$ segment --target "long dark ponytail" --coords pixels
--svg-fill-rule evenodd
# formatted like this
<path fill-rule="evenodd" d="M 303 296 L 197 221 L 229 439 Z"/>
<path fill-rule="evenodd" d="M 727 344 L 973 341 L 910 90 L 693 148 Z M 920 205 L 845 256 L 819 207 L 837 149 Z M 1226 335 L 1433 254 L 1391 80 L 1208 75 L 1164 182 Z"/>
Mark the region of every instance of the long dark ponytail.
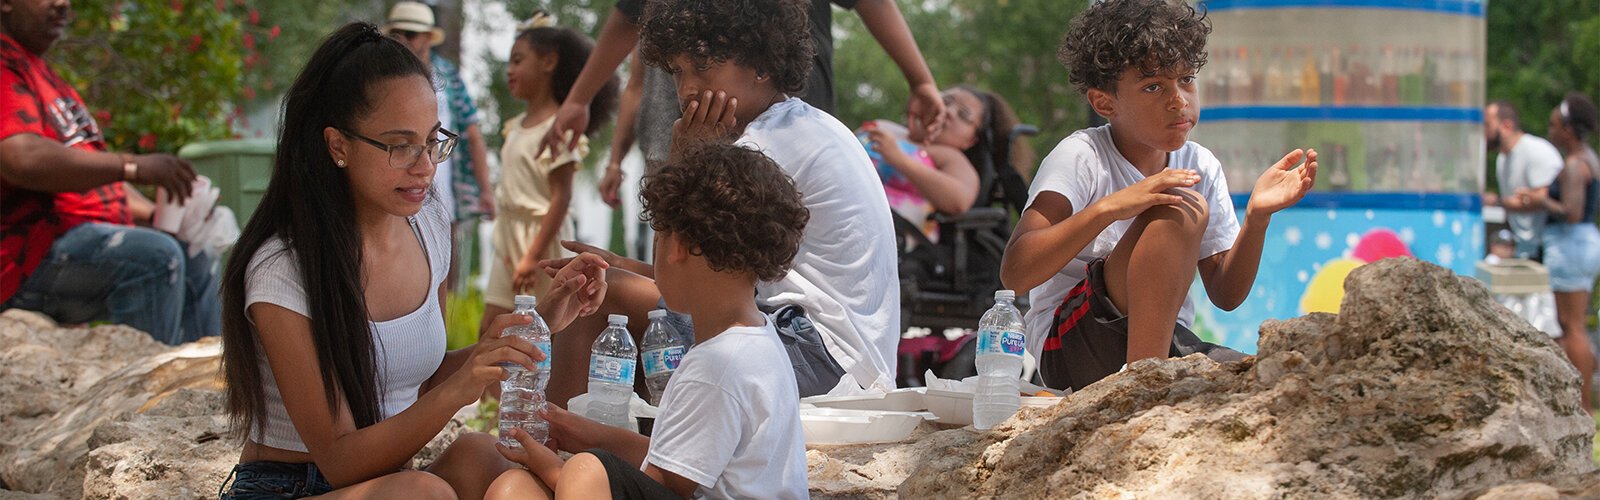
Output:
<path fill-rule="evenodd" d="M 569 28 L 553 27 L 535 27 L 519 32 L 514 43 L 528 43 L 530 48 L 542 54 L 556 53 L 559 58 L 551 76 L 551 92 L 557 103 L 562 102 L 566 99 L 594 48 L 594 42 L 578 32 Z M 589 106 L 590 120 L 584 134 L 593 137 L 610 119 L 618 106 L 619 96 L 618 78 L 613 74 L 593 97 Z"/>
<path fill-rule="evenodd" d="M 259 363 L 263 355 L 244 306 L 250 260 L 271 238 L 280 238 L 292 253 L 302 275 L 293 277 L 303 285 L 320 374 L 330 410 L 336 412 L 342 395 L 358 428 L 372 425 L 381 418 L 378 402 L 381 388 L 363 289 L 361 236 L 354 217 L 355 207 L 346 171 L 335 166 L 323 133 L 326 126 L 349 128 L 373 110 L 373 86 L 388 79 L 416 76 L 431 80 L 431 70 L 401 44 L 386 37 L 369 23 L 350 23 L 330 35 L 314 53 L 284 98 L 279 138 L 270 184 L 235 246 L 225 272 L 223 287 L 223 360 L 231 428 L 236 437 L 245 437 L 254 424 L 261 423 L 265 416 L 264 379 Z"/>

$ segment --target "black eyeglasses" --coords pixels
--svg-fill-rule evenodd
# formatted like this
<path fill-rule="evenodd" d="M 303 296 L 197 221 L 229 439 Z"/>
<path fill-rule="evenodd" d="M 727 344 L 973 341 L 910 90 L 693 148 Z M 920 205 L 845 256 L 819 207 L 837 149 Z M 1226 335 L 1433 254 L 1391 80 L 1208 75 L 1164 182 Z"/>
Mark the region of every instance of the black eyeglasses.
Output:
<path fill-rule="evenodd" d="M 340 132 L 360 140 L 372 146 L 386 151 L 389 155 L 390 166 L 397 169 L 406 169 L 412 167 L 426 150 L 429 160 L 434 164 L 438 164 L 449 158 L 458 140 L 458 135 L 442 128 L 438 132 L 445 138 L 436 140 L 431 140 L 424 144 L 387 144 L 351 131 L 341 128 L 337 128 Z"/>

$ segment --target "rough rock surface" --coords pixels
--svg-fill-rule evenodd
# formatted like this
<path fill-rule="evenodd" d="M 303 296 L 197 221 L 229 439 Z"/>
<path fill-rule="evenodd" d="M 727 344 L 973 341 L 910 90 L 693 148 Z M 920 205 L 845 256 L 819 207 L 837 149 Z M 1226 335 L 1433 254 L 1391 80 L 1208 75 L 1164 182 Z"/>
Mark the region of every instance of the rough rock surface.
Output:
<path fill-rule="evenodd" d="M 215 498 L 217 489 L 238 459 L 240 445 L 228 438 L 224 388 L 220 372 L 220 343 L 215 338 L 171 348 L 150 339 L 147 334 L 125 327 L 59 328 L 46 317 L 12 309 L 0 315 L 0 482 L 0 498 Z M 425 467 L 461 432 L 476 407 L 467 407 L 412 462 Z"/>
<path fill-rule="evenodd" d="M 1211 498 L 1406 497 L 1464 491 L 1590 471 L 1594 422 L 1579 408 L 1578 377 L 1559 349 L 1538 331 L 1493 302 L 1480 284 L 1436 266 L 1411 259 L 1392 259 L 1365 266 L 1350 274 L 1340 315 L 1318 314 L 1262 326 L 1258 358 L 1220 365 L 1198 355 L 1170 361 L 1146 361 L 1075 394 L 1053 408 L 1026 411 L 990 432 L 947 431 L 928 438 L 953 441 L 942 453 L 927 454 L 897 492 L 904 498 L 1174 496 Z"/>
<path fill-rule="evenodd" d="M 1579 409 L 1577 376 L 1553 342 L 1490 300 L 1481 285 L 1412 259 L 1368 264 L 1351 275 L 1340 316 L 1321 314 L 1263 325 L 1259 357 L 1222 366 L 1201 357 L 1141 362 L 1051 408 L 1027 410 L 989 433 L 926 424 L 907 443 L 814 447 L 807 454 L 812 495 L 818 498 L 1111 497 L 1288 498 L 1311 497 L 1434 497 L 1456 499 L 1600 497 L 1600 474 L 1591 463 L 1592 421 Z M 216 341 L 167 348 L 126 327 L 62 328 L 37 315 L 8 310 L 0 318 L 0 498 L 211 498 L 237 457 L 238 445 L 227 439 Z M 412 463 L 425 466 L 461 431 L 474 408 L 468 407 Z"/>

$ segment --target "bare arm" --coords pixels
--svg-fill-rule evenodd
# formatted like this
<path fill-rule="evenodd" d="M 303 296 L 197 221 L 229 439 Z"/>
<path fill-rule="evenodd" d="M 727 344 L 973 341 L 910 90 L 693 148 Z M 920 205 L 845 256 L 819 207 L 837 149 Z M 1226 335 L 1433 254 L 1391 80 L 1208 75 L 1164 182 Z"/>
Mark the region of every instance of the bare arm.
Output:
<path fill-rule="evenodd" d="M 1219 308 L 1230 311 L 1236 308 L 1247 298 L 1259 269 L 1259 264 L 1267 227 L 1273 214 L 1297 203 L 1313 188 L 1318 168 L 1318 153 L 1314 150 L 1297 150 L 1288 153 L 1259 177 L 1253 187 L 1242 227 L 1232 249 L 1203 259 L 1198 264 L 1198 270 L 1211 301 Z"/>
<path fill-rule="evenodd" d="M 1093 203 L 1084 211 L 1075 214 L 1067 197 L 1055 192 L 1045 190 L 1037 196 L 1034 201 L 1022 214 L 1002 257 L 1001 278 L 1006 288 L 1023 295 L 1046 281 L 1069 263 L 1107 227 L 1116 219 L 1096 209 Z"/>
<path fill-rule="evenodd" d="M 130 185 L 125 187 L 125 190 L 128 208 L 133 221 L 137 224 L 147 224 L 151 223 L 155 209 L 155 203 Z"/>
<path fill-rule="evenodd" d="M 249 314 L 262 333 L 259 337 L 277 386 L 296 389 L 282 392 L 284 405 L 295 428 L 318 467 L 334 486 L 343 487 L 397 471 L 441 429 L 458 409 L 473 402 L 488 384 L 500 379 L 506 372 L 493 364 L 500 361 L 514 362 L 532 368 L 532 345 L 520 339 L 500 339 L 479 345 L 468 370 L 462 370 L 443 384 L 421 396 L 413 405 L 395 416 L 358 430 L 348 407 L 342 400 L 336 408 L 330 408 L 326 401 L 309 318 L 272 304 L 258 303 L 249 307 Z"/>
<path fill-rule="evenodd" d="M 606 169 L 599 187 L 602 200 L 613 208 L 617 208 L 621 202 L 619 194 L 623 176 L 621 164 L 635 143 L 635 128 L 643 96 L 645 67 L 636 50 L 630 62 L 629 78 L 621 94 L 616 126 Z"/>
<path fill-rule="evenodd" d="M 900 11 L 893 0 L 860 0 L 854 9 L 867 29 L 901 70 L 910 88 L 910 100 L 908 104 L 908 127 L 918 139 L 935 136 L 942 127 L 942 119 L 944 107 L 938 88 Z"/>
<path fill-rule="evenodd" d="M 614 74 L 619 65 L 637 45 L 639 34 L 639 26 L 628 20 L 625 14 L 613 7 L 600 32 L 594 49 L 568 95 L 557 112 L 554 123 L 541 144 L 540 154 L 547 150 L 556 151 L 576 149 L 578 137 L 586 129 L 590 119 L 588 107 L 597 93 Z M 567 143 L 565 148 L 556 147 L 564 141 Z M 570 138 L 564 137 L 571 131 Z"/>
<path fill-rule="evenodd" d="M 542 254 L 556 238 L 564 223 L 569 210 L 572 193 L 573 179 L 577 167 L 577 163 L 569 163 L 556 168 L 550 172 L 549 182 L 551 197 L 548 208 L 529 246 L 516 266 L 512 285 L 515 290 L 526 290 L 532 287 L 540 277 L 539 261 L 546 256 Z"/>
<path fill-rule="evenodd" d="M 912 168 L 895 167 L 912 182 L 923 196 L 932 204 L 938 212 L 949 215 L 959 215 L 969 210 L 977 198 L 979 182 L 978 174 L 968 158 L 959 150 L 947 146 L 931 145 L 925 147 L 937 168 L 931 169 L 917 165 Z"/>
<path fill-rule="evenodd" d="M 67 147 L 60 142 L 32 134 L 18 134 L 0 141 L 0 179 L 15 186 L 30 190 L 48 192 L 82 192 L 115 182 L 123 181 L 163 187 L 180 201 L 188 198 L 196 175 L 189 163 L 174 156 L 166 154 L 132 155 L 132 159 L 138 166 L 134 177 L 126 180 L 122 156 L 114 153 L 90 151 Z"/>

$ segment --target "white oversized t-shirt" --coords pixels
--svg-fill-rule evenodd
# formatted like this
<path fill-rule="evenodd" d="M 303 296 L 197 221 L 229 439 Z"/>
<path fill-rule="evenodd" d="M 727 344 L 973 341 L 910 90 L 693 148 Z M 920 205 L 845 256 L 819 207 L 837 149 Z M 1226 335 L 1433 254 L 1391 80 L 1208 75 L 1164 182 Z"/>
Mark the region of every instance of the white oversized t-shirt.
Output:
<path fill-rule="evenodd" d="M 803 432 L 798 412 L 798 388 L 792 369 L 788 369 L 788 356 L 770 320 L 762 327 L 733 327 L 689 350 L 666 387 L 643 468 L 652 465 L 698 483 L 695 498 L 764 499 L 806 498 L 809 494 Z"/>
<path fill-rule="evenodd" d="M 899 342 L 900 298 L 894 228 L 887 199 L 872 163 L 854 135 L 840 121 L 794 97 L 773 105 L 749 124 L 737 143 L 765 153 L 793 179 L 811 216 L 791 270 L 781 281 L 758 284 L 758 298 L 773 306 L 795 304 L 804 307 L 810 320 L 817 326 L 827 350 L 848 374 L 829 394 L 838 395 L 860 392 L 862 388 L 895 389 L 896 354 Z"/>
<path fill-rule="evenodd" d="M 1066 196 L 1075 214 L 1096 201 L 1147 178 L 1117 151 L 1112 141 L 1110 124 L 1078 131 L 1065 139 L 1043 160 L 1030 189 L 1029 206 L 1041 192 L 1050 191 Z M 1054 276 L 1030 292 L 1030 309 L 1024 316 L 1027 349 L 1036 359 L 1049 332 L 1054 311 L 1069 291 L 1087 276 L 1087 265 L 1109 255 L 1133 222 L 1132 218 L 1112 223 Z M 1168 169 L 1196 169 L 1202 180 L 1193 188 L 1205 198 L 1210 207 L 1210 218 L 1200 246 L 1200 258 L 1204 259 L 1230 249 L 1239 232 L 1239 225 L 1220 163 L 1210 151 L 1192 141 L 1168 155 Z M 1194 319 L 1194 304 L 1186 295 L 1177 322 L 1188 328 Z M 1138 275 L 1135 268 L 1130 279 L 1137 279 Z"/>

